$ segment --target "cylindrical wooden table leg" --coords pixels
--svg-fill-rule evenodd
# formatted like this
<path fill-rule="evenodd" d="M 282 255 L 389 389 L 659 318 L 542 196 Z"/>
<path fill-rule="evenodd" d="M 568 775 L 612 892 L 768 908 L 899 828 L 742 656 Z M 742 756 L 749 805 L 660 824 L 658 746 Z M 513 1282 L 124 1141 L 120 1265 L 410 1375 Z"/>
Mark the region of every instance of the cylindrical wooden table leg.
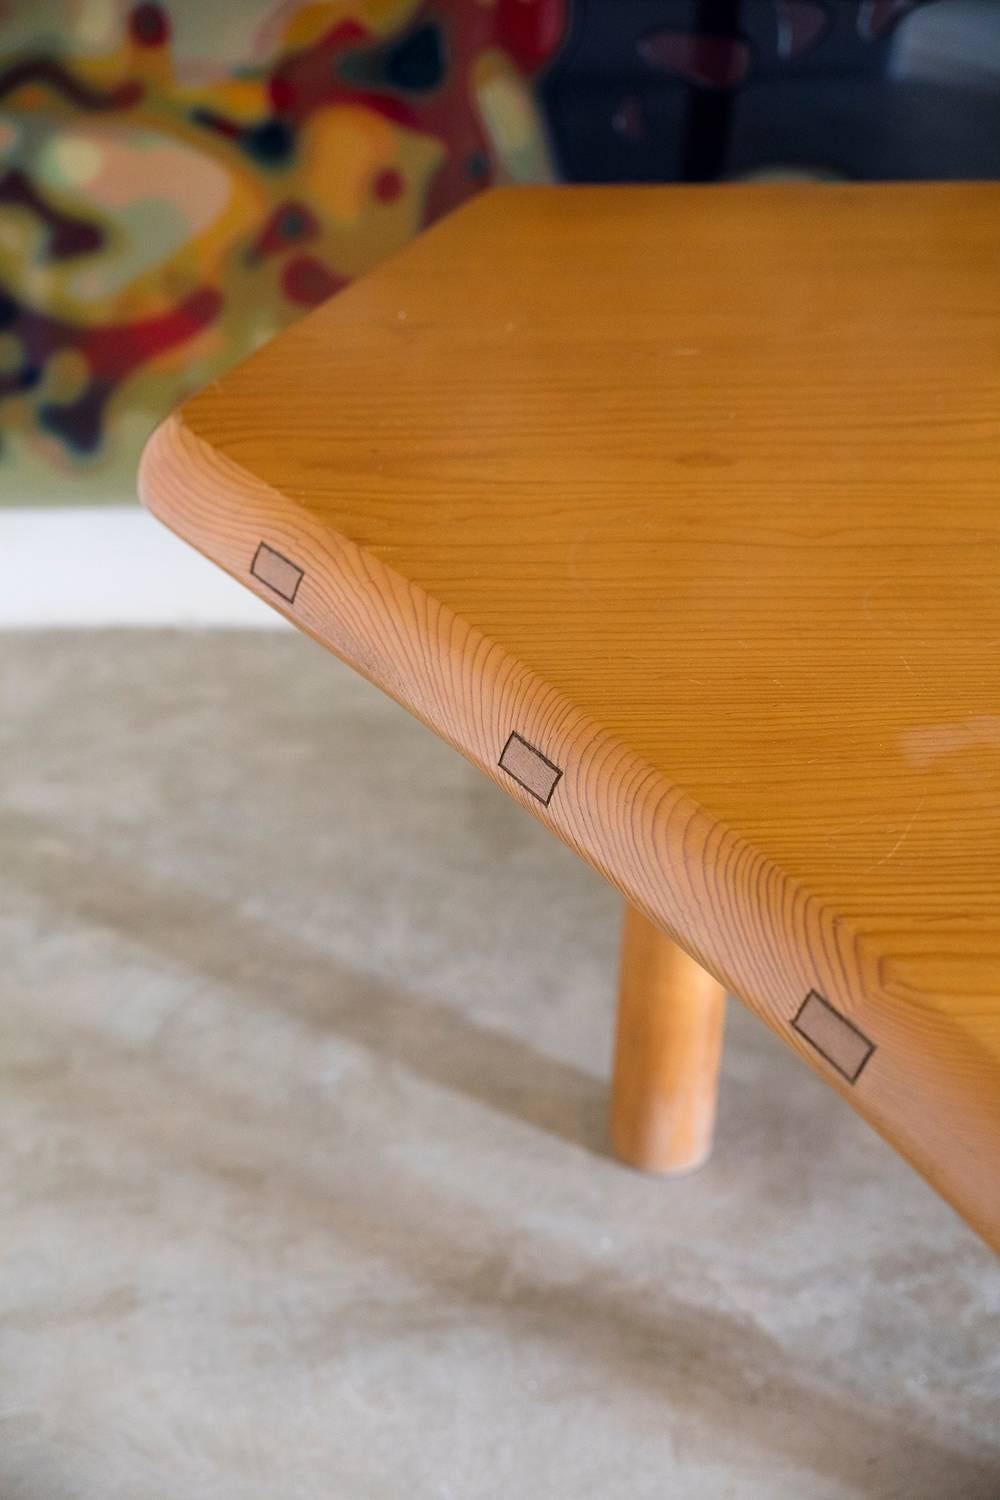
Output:
<path fill-rule="evenodd" d="M 641 914 L 626 903 L 622 941 L 617 1028 L 610 1112 L 611 1139 L 615 1154 L 625 1162 L 648 1171 L 666 1173 L 691 1170 L 704 1163 L 711 1151 L 725 1005 L 725 989 Z"/>

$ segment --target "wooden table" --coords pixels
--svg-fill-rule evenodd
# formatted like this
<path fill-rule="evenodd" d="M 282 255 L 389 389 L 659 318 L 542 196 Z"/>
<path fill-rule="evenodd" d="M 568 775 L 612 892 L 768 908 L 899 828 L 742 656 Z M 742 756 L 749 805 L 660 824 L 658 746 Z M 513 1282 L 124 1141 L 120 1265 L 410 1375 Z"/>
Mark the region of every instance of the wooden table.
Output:
<path fill-rule="evenodd" d="M 990 185 L 800 186 L 506 189 L 476 200 L 189 402 L 154 435 L 141 467 L 142 498 L 170 526 L 419 716 L 616 885 L 628 901 L 613 1119 L 620 1154 L 649 1166 L 694 1165 L 709 1145 L 724 984 L 747 1004 L 911 1161 L 988 1240 L 1000 1241 L 1000 188 Z"/>

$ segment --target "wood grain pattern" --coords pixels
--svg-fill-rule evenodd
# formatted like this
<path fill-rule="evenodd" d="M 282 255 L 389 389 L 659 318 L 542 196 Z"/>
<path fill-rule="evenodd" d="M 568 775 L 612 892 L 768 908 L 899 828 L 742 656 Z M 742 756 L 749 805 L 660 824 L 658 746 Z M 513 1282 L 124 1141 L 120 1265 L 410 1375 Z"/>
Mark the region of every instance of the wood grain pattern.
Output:
<path fill-rule="evenodd" d="M 153 437 L 141 470 L 142 497 L 167 523 L 406 705 L 496 779 L 763 1018 L 917 1166 L 986 1237 L 1000 1244 L 1000 188 L 991 185 L 938 185 L 506 190 L 477 200 L 188 403 Z M 809 990 L 823 994 L 877 1049 L 853 1086 L 792 1025 Z M 564 772 L 546 807 L 497 766 L 512 730 Z M 248 572 L 261 540 L 305 571 L 293 606 L 286 606 Z"/>
<path fill-rule="evenodd" d="M 615 1049 L 609 1117 L 612 1146 L 619 1159 L 650 1172 L 676 1173 L 692 1171 L 706 1162 L 712 1147 L 726 998 L 724 987 L 646 918 L 626 903 L 622 936 Z"/>

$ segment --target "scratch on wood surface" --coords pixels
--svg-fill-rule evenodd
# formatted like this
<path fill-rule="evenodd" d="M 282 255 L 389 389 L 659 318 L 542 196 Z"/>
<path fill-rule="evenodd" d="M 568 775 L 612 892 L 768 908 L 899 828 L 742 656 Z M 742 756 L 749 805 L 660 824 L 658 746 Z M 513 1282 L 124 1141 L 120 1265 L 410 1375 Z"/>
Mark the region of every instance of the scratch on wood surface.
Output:
<path fill-rule="evenodd" d="M 868 869 L 874 869 L 890 861 L 903 846 L 917 818 L 925 805 L 928 794 L 924 793 L 896 841 L 886 854 L 872 864 Z"/>

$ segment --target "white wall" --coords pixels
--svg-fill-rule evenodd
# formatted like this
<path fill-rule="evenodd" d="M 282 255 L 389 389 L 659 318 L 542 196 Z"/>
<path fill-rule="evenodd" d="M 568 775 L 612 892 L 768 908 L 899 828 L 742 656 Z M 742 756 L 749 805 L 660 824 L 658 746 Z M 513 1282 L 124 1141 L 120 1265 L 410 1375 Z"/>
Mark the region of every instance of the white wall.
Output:
<path fill-rule="evenodd" d="M 289 629 L 283 618 L 165 529 L 146 512 L 134 505 L 0 509 L 0 627 L 83 626 L 229 625 Z"/>

